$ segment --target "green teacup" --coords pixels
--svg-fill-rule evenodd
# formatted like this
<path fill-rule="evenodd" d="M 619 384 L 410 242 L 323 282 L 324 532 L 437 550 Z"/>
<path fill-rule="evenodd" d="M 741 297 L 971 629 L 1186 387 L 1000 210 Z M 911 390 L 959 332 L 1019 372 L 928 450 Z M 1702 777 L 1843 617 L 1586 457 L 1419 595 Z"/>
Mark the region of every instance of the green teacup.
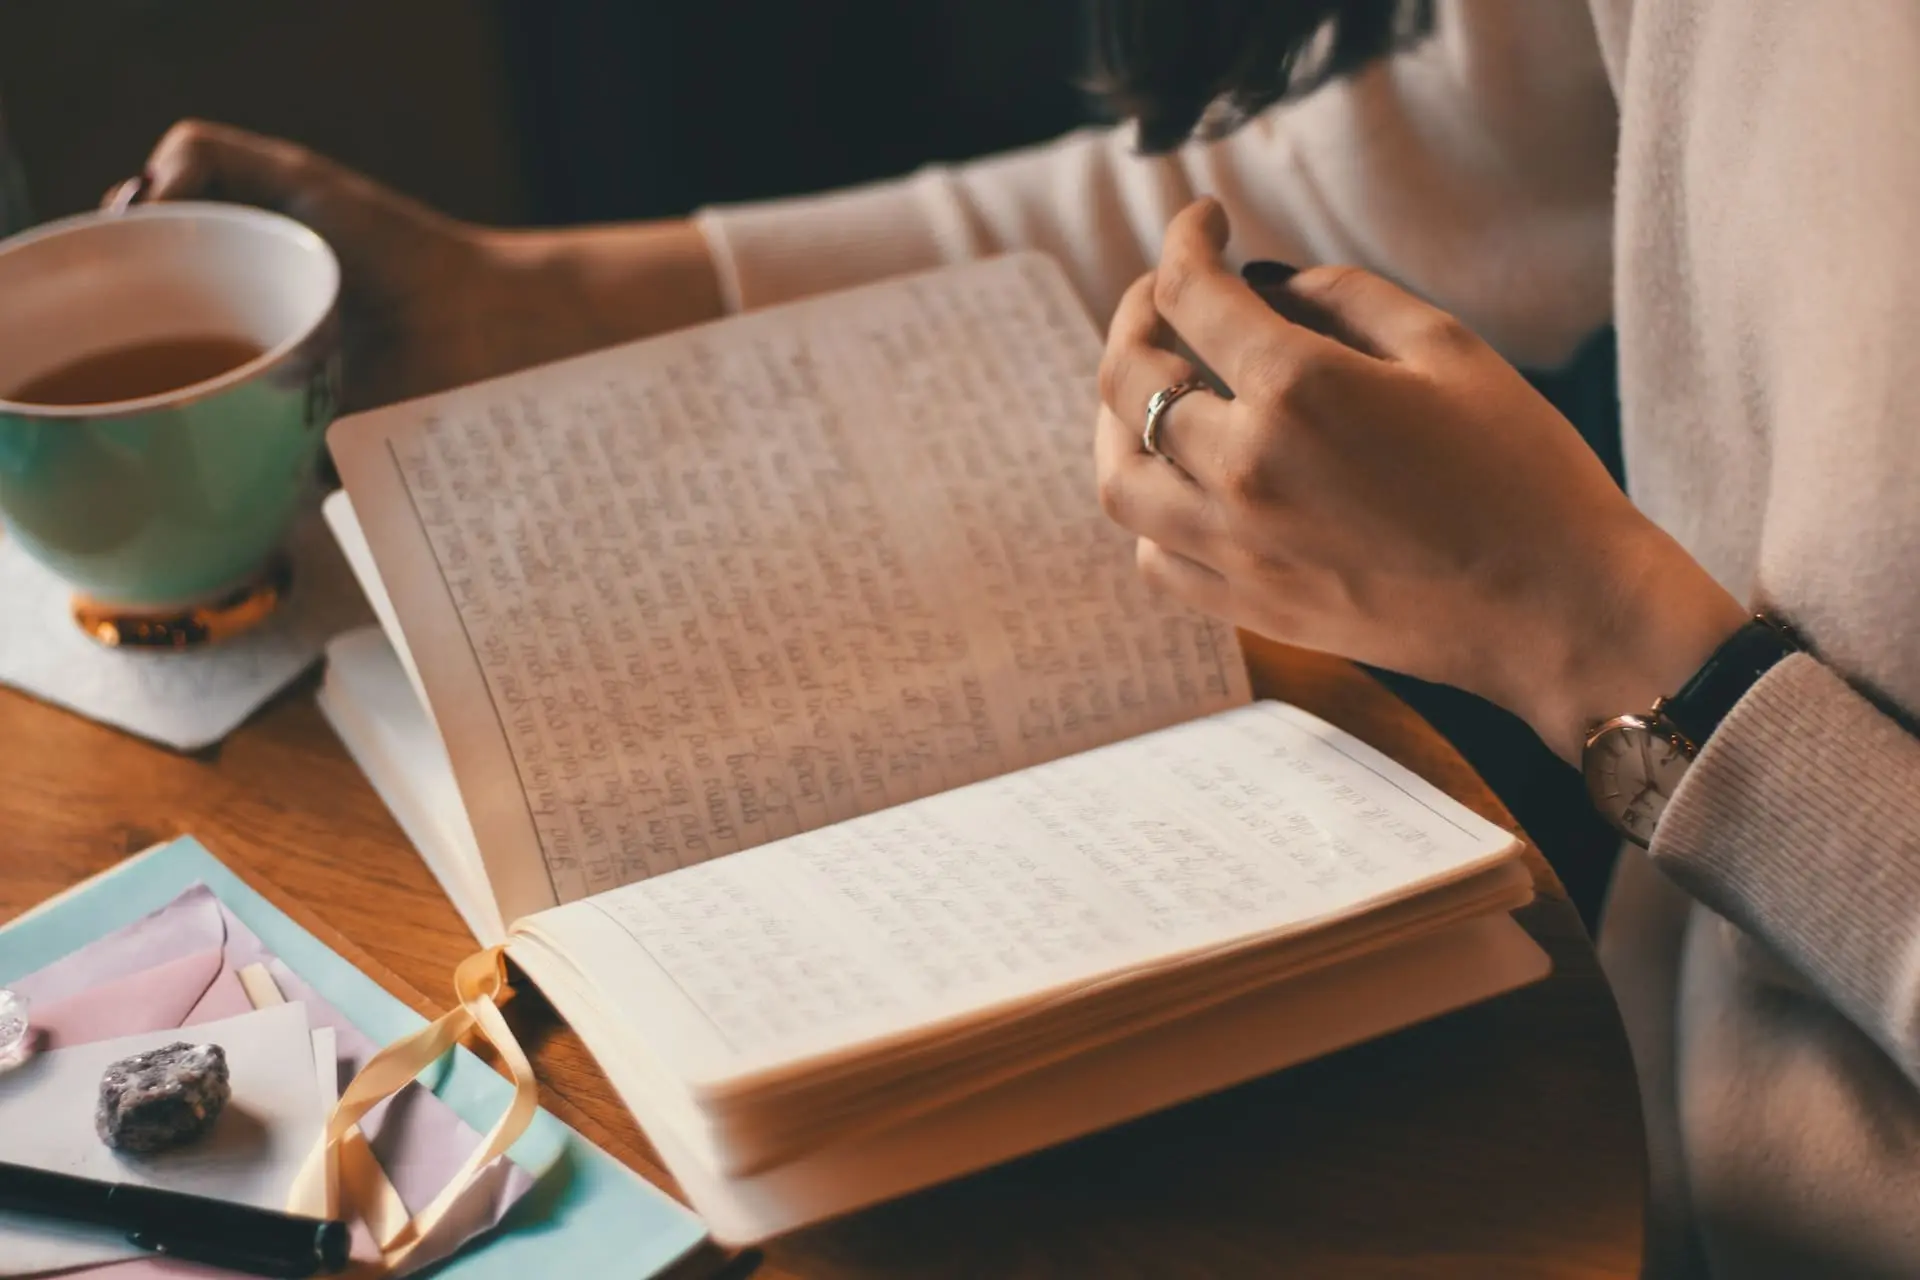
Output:
<path fill-rule="evenodd" d="M 135 616 L 164 616 L 231 596 L 265 572 L 310 491 L 325 432 L 338 400 L 338 262 L 321 238 L 297 222 L 256 208 L 181 202 L 67 219 L 0 241 L 0 518 L 8 536 L 97 606 Z"/>

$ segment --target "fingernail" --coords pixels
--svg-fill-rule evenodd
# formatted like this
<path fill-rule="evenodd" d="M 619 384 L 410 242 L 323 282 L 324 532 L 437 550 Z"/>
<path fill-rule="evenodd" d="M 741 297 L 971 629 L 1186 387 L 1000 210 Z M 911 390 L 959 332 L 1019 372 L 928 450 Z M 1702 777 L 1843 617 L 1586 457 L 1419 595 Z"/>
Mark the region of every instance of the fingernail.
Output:
<path fill-rule="evenodd" d="M 1257 291 L 1262 291 L 1282 287 L 1298 272 L 1298 268 L 1278 261 L 1268 260 L 1254 260 L 1243 265 L 1241 273 L 1246 283 Z"/>
<path fill-rule="evenodd" d="M 1223 248 L 1231 236 L 1230 220 L 1223 204 L 1214 197 L 1203 197 L 1205 225 L 1209 236 L 1217 247 Z"/>

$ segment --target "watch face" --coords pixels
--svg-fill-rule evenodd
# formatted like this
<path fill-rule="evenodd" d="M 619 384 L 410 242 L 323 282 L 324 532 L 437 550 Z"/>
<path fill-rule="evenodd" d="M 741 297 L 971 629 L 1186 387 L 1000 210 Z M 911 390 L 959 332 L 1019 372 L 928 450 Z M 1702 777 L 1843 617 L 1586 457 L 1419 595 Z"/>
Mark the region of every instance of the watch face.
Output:
<path fill-rule="evenodd" d="M 1625 716 L 1605 723 L 1589 739 L 1583 765 L 1588 792 L 1596 808 L 1628 837 L 1645 846 L 1650 841 L 1659 818 L 1692 760 L 1685 745 L 1670 732 L 1638 716 Z"/>

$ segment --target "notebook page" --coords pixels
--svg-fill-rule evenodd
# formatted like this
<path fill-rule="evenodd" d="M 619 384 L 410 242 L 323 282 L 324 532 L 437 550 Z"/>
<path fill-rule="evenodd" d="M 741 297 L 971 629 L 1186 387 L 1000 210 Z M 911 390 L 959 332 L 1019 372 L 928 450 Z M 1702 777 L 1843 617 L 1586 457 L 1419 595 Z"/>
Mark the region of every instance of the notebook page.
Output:
<path fill-rule="evenodd" d="M 554 900 L 562 902 L 1246 701 L 1246 676 L 1232 630 L 1147 593 L 1133 570 L 1131 541 L 1097 510 L 1089 464 L 1099 340 L 1054 263 L 1024 254 L 750 315 L 386 411 L 382 428 L 439 583 L 393 594 L 470 802 L 495 803 L 505 779 L 520 793 Z M 477 688 L 495 714 L 491 735 L 449 725 L 434 668 L 477 665 Z M 414 619 L 440 595 L 458 622 L 450 639 L 413 645 Z M 337 453 L 378 559 L 384 539 L 360 494 L 369 463 Z M 506 766 L 491 776 L 461 759 L 482 736 L 504 737 Z M 476 815 L 482 847 L 507 837 Z"/>
<path fill-rule="evenodd" d="M 703 1088 L 1093 982 L 1125 970 L 1346 916 L 1491 867 L 1516 849 L 1515 839 L 1357 741 L 1298 709 L 1267 701 L 831 827 L 544 913 L 521 926 L 596 982 L 609 1008 L 661 1054 L 676 1077 Z"/>

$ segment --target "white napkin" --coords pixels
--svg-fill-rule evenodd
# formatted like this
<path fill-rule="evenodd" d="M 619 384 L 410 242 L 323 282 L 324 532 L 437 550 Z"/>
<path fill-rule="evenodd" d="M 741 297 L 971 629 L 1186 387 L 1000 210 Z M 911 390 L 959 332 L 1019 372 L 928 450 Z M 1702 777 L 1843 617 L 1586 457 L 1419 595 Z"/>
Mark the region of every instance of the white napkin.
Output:
<path fill-rule="evenodd" d="M 336 634 L 371 621 L 371 614 L 317 513 L 304 519 L 289 543 L 293 561 L 293 588 L 274 616 L 250 632 L 221 643 L 179 653 L 106 648 L 82 633 L 70 618 L 71 588 L 30 558 L 16 543 L 0 539 L 0 683 L 99 721 L 180 750 L 197 750 L 220 740 L 319 658 L 326 642 Z"/>

